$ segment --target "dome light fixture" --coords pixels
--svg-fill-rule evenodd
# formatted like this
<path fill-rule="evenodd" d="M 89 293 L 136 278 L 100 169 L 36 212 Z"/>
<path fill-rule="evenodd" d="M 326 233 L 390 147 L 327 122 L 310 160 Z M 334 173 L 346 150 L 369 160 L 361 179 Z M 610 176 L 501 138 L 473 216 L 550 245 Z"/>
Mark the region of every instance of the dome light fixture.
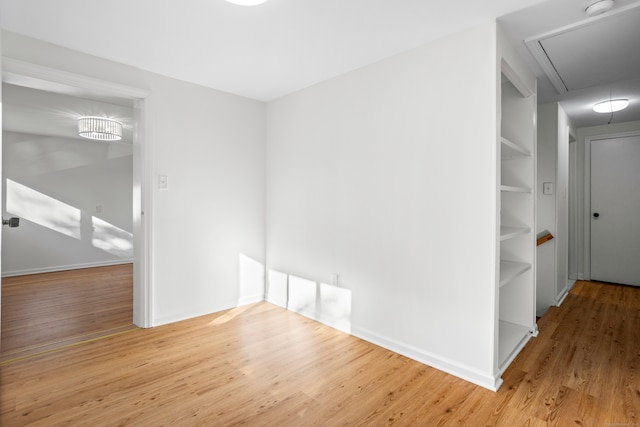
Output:
<path fill-rule="evenodd" d="M 236 5 L 245 6 L 256 6 L 261 4 L 267 1 L 268 0 L 225 0 L 228 2 Z"/>
<path fill-rule="evenodd" d="M 585 13 L 590 17 L 596 16 L 607 12 L 613 8 L 615 0 L 597 0 L 590 3 L 585 9 Z"/>
<path fill-rule="evenodd" d="M 596 103 L 593 107 L 593 111 L 600 113 L 611 113 L 615 112 L 620 111 L 628 107 L 629 103 L 629 99 L 614 99 L 610 100 L 607 100 Z"/>
<path fill-rule="evenodd" d="M 115 120 L 103 117 L 91 116 L 83 116 L 78 118 L 78 132 L 80 136 L 89 139 L 101 141 L 118 141 L 122 139 L 122 123 Z"/>

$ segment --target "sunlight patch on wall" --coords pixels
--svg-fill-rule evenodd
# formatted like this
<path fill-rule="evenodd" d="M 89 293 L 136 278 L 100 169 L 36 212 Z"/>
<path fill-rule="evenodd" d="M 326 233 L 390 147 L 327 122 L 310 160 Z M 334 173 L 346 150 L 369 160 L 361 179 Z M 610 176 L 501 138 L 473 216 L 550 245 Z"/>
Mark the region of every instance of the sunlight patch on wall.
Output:
<path fill-rule="evenodd" d="M 265 268 L 263 264 L 241 253 L 239 255 L 239 295 L 238 304 L 240 305 L 247 304 L 259 301 L 263 301 L 264 297 L 264 270 Z"/>
<path fill-rule="evenodd" d="M 268 288 L 266 296 L 266 301 L 311 318 L 346 333 L 351 333 L 351 322 L 352 290 L 324 283 L 317 283 L 313 281 L 273 270 L 268 270 Z"/>
<path fill-rule="evenodd" d="M 339 330 L 347 333 L 351 333 L 351 291 L 347 289 L 337 287 L 329 284 L 320 283 L 320 321 Z"/>
<path fill-rule="evenodd" d="M 71 206 L 63 202 L 7 178 L 6 201 L 6 210 L 7 212 L 39 225 L 76 239 L 81 240 L 81 210 Z"/>
<path fill-rule="evenodd" d="M 269 270 L 268 275 L 268 290 L 266 300 L 271 303 L 287 309 L 288 293 L 288 275 L 274 270 Z"/>
<path fill-rule="evenodd" d="M 92 237 L 92 245 L 97 248 L 124 259 L 133 258 L 133 234 L 117 227 L 97 217 L 92 217 L 93 232 Z"/>
<path fill-rule="evenodd" d="M 288 309 L 308 317 L 316 318 L 316 283 L 312 281 L 291 275 L 289 278 L 289 292 Z"/>

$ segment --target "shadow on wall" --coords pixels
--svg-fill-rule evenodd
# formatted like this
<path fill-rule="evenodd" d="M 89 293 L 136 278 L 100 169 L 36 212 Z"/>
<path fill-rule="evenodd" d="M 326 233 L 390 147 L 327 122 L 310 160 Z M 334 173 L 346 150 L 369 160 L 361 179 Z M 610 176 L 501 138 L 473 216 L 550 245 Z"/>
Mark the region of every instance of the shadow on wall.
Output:
<path fill-rule="evenodd" d="M 23 219 L 80 241 L 90 239 L 92 246 L 123 259 L 133 258 L 133 237 L 131 233 L 117 227 L 97 217 L 88 215 L 80 209 L 63 202 L 12 180 L 6 179 L 6 211 Z"/>
<path fill-rule="evenodd" d="M 351 311 L 352 295 L 351 290 L 324 283 L 319 283 L 306 279 L 272 270 L 268 271 L 268 290 L 266 300 L 271 303 L 295 312 L 335 328 L 346 333 L 351 333 Z"/>

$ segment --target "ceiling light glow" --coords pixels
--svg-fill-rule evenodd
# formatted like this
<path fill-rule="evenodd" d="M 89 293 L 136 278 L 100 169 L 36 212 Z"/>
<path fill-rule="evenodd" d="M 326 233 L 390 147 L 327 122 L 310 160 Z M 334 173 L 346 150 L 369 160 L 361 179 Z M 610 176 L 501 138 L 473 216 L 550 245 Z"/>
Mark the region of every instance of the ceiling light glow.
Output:
<path fill-rule="evenodd" d="M 620 111 L 628 107 L 629 103 L 628 99 L 614 99 L 612 100 L 608 100 L 597 103 L 593 106 L 593 111 L 600 113 L 610 113 Z"/>
<path fill-rule="evenodd" d="M 225 0 L 228 2 L 236 5 L 245 6 L 254 6 L 259 5 L 267 1 L 268 0 Z"/>

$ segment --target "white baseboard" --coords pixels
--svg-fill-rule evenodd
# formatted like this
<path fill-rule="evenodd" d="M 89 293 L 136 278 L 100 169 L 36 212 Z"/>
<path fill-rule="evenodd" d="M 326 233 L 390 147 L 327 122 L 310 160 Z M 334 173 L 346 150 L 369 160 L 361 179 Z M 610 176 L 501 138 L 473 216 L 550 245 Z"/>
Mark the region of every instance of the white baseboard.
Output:
<path fill-rule="evenodd" d="M 1 277 L 9 277 L 52 272 L 70 270 L 116 265 L 133 263 L 133 259 L 123 259 L 117 260 L 95 262 L 79 264 L 56 266 L 10 271 L 3 271 Z"/>
<path fill-rule="evenodd" d="M 478 371 L 478 370 L 430 353 L 425 352 L 413 347 L 381 336 L 362 328 L 355 327 L 349 323 L 348 329 L 341 324 L 342 328 L 332 324 L 309 310 L 288 310 L 318 322 L 334 328 L 386 349 L 402 355 L 439 370 L 493 391 L 497 391 L 502 383 L 501 375 L 496 376 Z M 280 305 L 272 302 L 267 299 L 267 302 L 276 305 Z"/>
<path fill-rule="evenodd" d="M 251 296 L 247 296 L 239 298 L 237 305 L 238 307 L 240 306 L 247 305 L 259 302 L 265 301 L 264 294 L 258 294 Z"/>
<path fill-rule="evenodd" d="M 235 303 L 221 304 L 214 307 L 200 307 L 188 312 L 178 313 L 155 318 L 152 323 L 152 327 L 155 327 L 178 322 L 203 316 L 205 316 L 247 305 L 264 301 L 264 296 L 261 294 L 250 297 L 245 297 L 240 299 Z"/>
<path fill-rule="evenodd" d="M 352 335 L 379 346 L 439 370 L 493 391 L 497 391 L 502 383 L 502 379 L 487 373 L 482 372 L 454 361 L 426 352 L 416 348 L 378 335 L 366 330 L 352 326 Z"/>
<path fill-rule="evenodd" d="M 361 328 L 351 327 L 351 335 L 394 352 L 402 355 L 439 370 L 493 391 L 497 391 L 502 383 L 502 379 L 456 362 L 415 348 L 381 336 Z M 208 314 L 212 312 L 192 312 L 188 314 L 156 319 L 153 326 L 158 326 Z M 263 295 L 243 298 L 239 301 L 237 306 L 249 304 L 262 301 L 266 301 L 276 306 L 281 306 L 269 301 Z M 319 318 L 310 312 L 289 310 L 301 315 L 334 328 L 337 327 L 324 319 Z M 229 307 L 213 311 L 215 312 L 225 310 L 235 307 Z M 350 333 L 342 328 L 337 328 L 346 333 Z"/>
<path fill-rule="evenodd" d="M 235 306 L 224 306 L 213 309 L 201 308 L 189 312 L 172 314 L 167 316 L 163 316 L 152 319 L 152 323 L 151 327 L 156 327 L 166 325 L 191 319 L 212 314 L 230 309 L 235 308 Z"/>

